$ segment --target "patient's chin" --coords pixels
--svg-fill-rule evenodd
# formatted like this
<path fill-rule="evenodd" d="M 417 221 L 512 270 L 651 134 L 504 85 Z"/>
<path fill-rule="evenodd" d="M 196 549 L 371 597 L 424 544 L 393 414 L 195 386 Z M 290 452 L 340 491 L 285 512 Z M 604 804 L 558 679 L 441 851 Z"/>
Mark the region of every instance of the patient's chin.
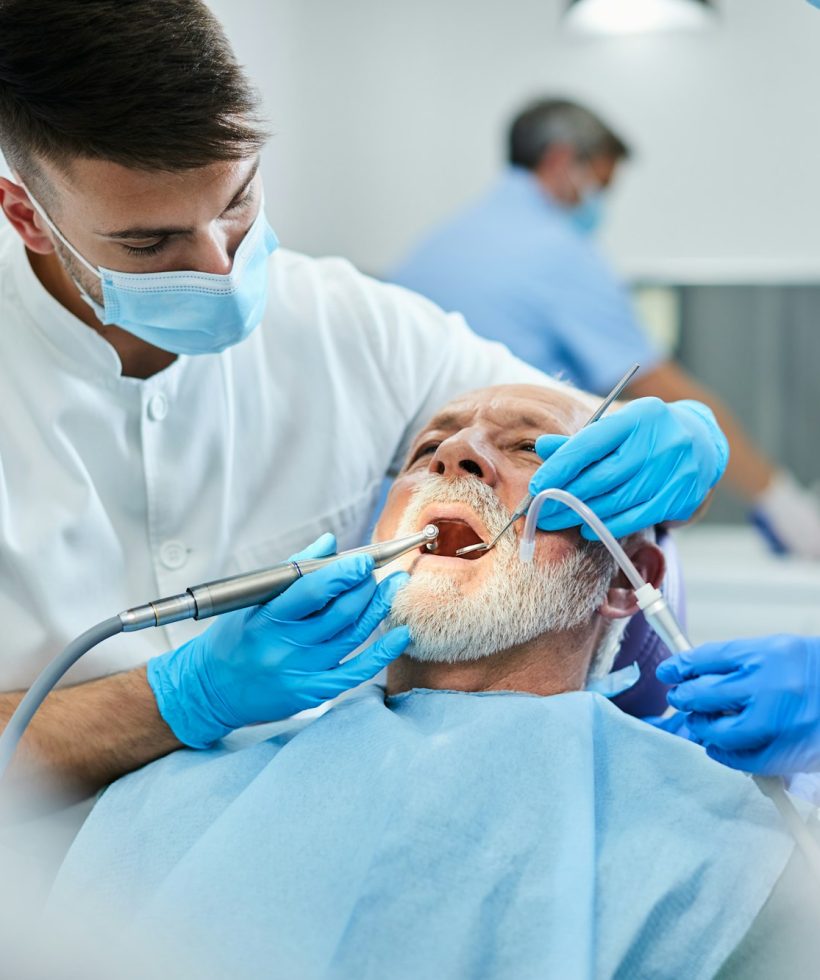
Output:
<path fill-rule="evenodd" d="M 404 625 L 410 628 L 412 642 L 406 653 L 411 659 L 438 662 L 451 662 L 466 658 L 466 652 L 472 644 L 472 632 L 469 612 L 465 604 L 465 595 L 455 576 L 428 570 L 423 570 L 414 574 L 410 582 L 395 597 L 387 623 L 389 627 Z"/>

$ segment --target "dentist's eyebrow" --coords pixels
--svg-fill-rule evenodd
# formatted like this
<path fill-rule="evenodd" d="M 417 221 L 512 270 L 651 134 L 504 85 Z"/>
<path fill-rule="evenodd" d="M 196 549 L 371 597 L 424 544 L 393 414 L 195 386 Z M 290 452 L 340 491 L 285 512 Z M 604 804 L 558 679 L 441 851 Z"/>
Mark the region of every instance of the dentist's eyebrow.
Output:
<path fill-rule="evenodd" d="M 168 226 L 152 227 L 138 226 L 129 228 L 111 231 L 97 231 L 93 233 L 97 236 L 116 240 L 144 240 L 177 235 L 190 234 L 194 229 L 190 227 Z M 250 172 L 224 209 L 223 213 L 238 203 L 245 193 L 258 172 L 259 164 L 258 156 Z"/>

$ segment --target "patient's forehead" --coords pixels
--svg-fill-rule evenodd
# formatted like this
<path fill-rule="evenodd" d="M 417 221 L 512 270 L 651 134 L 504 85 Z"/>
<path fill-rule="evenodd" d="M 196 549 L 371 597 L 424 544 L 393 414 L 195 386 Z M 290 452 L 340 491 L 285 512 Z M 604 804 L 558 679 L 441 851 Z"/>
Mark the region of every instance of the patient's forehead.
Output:
<path fill-rule="evenodd" d="M 450 402 L 439 411 L 424 428 L 456 431 L 482 421 L 501 426 L 515 426 L 537 429 L 540 433 L 573 434 L 582 428 L 594 408 L 594 400 L 583 394 L 570 390 L 559 390 L 524 384 L 489 387 L 468 393 Z"/>

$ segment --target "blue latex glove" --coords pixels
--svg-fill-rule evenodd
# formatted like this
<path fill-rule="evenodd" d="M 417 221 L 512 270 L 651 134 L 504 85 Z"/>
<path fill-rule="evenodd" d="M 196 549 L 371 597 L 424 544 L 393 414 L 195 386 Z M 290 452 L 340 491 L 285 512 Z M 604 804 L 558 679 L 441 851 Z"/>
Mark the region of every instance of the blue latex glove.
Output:
<path fill-rule="evenodd" d="M 351 660 L 340 665 L 340 661 L 363 643 L 388 613 L 395 593 L 410 577 L 399 571 L 377 585 L 372 575 L 374 564 L 370 555 L 352 555 L 297 580 L 287 591 L 265 604 L 218 616 L 206 631 L 178 649 L 149 660 L 147 676 L 163 718 L 181 742 L 195 748 L 205 748 L 229 732 L 246 725 L 282 719 L 334 697 L 371 678 L 405 649 L 411 639 L 406 626 L 391 630 Z M 335 539 L 328 533 L 295 558 L 323 557 L 335 553 Z"/>
<path fill-rule="evenodd" d="M 664 521 L 689 520 L 724 472 L 728 458 L 728 445 L 709 408 L 692 400 L 668 404 L 656 398 L 637 399 L 572 436 L 544 435 L 537 440 L 535 450 L 545 461 L 531 479 L 529 489 L 533 495 L 547 488 L 563 488 L 587 503 L 618 538 Z M 575 512 L 558 503 L 547 500 L 539 515 L 538 528 L 549 532 L 581 524 Z M 581 534 L 592 541 L 598 537 L 584 525 Z"/>
<path fill-rule="evenodd" d="M 667 717 L 660 715 L 641 718 L 643 721 L 657 728 L 699 744 L 699 740 L 694 738 L 688 727 L 686 713 L 677 711 Z"/>
<path fill-rule="evenodd" d="M 728 766 L 758 774 L 787 776 L 795 773 L 820 770 L 820 639 L 800 636 L 777 636 L 706 644 L 692 651 L 675 655 L 658 665 L 656 675 L 665 684 L 675 685 L 668 695 L 669 704 L 686 713 L 686 723 L 694 739 L 704 744 L 710 757 Z"/>

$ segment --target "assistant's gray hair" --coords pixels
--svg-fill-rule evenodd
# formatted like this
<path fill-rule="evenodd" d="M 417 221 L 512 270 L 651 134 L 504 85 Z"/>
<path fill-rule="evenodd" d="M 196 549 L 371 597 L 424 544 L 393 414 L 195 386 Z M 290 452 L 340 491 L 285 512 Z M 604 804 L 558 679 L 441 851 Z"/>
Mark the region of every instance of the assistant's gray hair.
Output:
<path fill-rule="evenodd" d="M 621 160 L 628 158 L 631 152 L 627 144 L 597 115 L 583 106 L 568 100 L 554 99 L 542 99 L 529 104 L 518 113 L 510 125 L 508 140 L 508 159 L 511 164 L 533 170 L 538 166 L 543 156 L 551 147 L 561 144 L 572 146 L 580 158 L 587 160 L 600 156 Z"/>

